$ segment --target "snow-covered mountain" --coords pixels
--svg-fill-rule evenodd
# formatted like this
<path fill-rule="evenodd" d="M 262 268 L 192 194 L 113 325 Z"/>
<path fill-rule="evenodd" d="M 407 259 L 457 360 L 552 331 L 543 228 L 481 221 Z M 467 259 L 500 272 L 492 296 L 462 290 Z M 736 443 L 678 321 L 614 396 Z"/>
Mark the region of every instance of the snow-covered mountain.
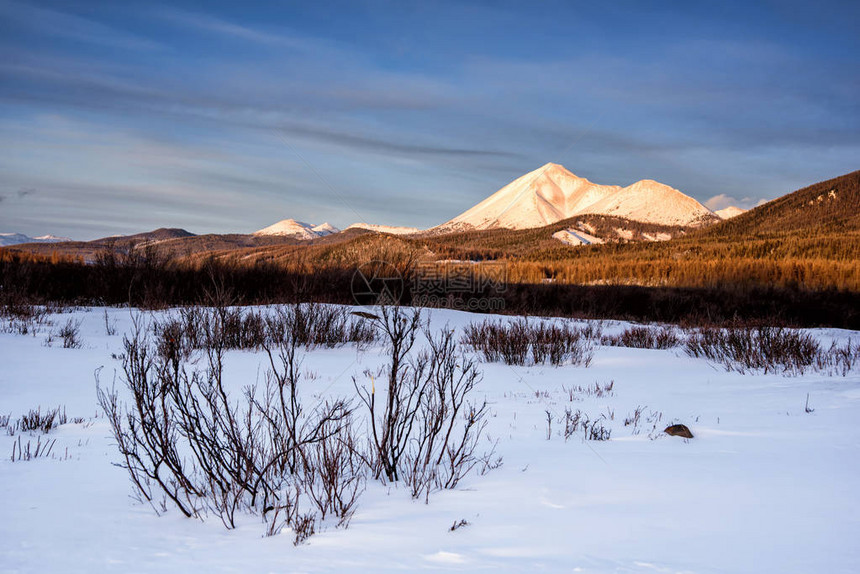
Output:
<path fill-rule="evenodd" d="M 313 239 L 340 232 L 338 229 L 326 222 L 326 223 L 315 225 L 297 221 L 293 219 L 286 219 L 254 232 L 253 235 L 260 236 L 270 235 L 287 236 L 291 236 L 298 239 Z"/>
<path fill-rule="evenodd" d="M 319 236 L 324 236 L 340 232 L 340 230 L 330 224 L 331 223 L 326 222 L 319 225 L 312 227 L 311 230 Z"/>
<path fill-rule="evenodd" d="M 0 233 L 0 246 L 8 246 L 27 243 L 54 243 L 71 241 L 71 239 L 63 237 L 59 237 L 51 235 L 46 235 L 35 237 L 31 237 L 23 234 L 15 233 Z"/>
<path fill-rule="evenodd" d="M 651 180 L 641 180 L 610 195 L 584 209 L 583 213 L 590 213 L 623 217 L 629 220 L 667 225 L 695 226 L 714 218 L 714 213 L 694 199 L 667 185 Z"/>
<path fill-rule="evenodd" d="M 362 229 L 382 233 L 386 233 L 396 235 L 405 235 L 414 234 L 420 232 L 421 230 L 415 227 L 393 226 L 363 223 L 353 223 L 345 229 Z"/>
<path fill-rule="evenodd" d="M 729 219 L 737 216 L 741 214 L 746 212 L 747 210 L 734 206 L 730 206 L 713 212 L 722 219 Z"/>
<path fill-rule="evenodd" d="M 472 229 L 502 228 L 521 229 L 545 226 L 574 216 L 588 214 L 609 215 L 647 223 L 670 225 L 695 226 L 715 218 L 715 214 L 694 199 L 673 188 L 652 180 L 643 180 L 626 187 L 596 184 L 575 175 L 559 164 L 549 163 L 515 180 L 469 210 L 433 230 L 445 232 Z"/>

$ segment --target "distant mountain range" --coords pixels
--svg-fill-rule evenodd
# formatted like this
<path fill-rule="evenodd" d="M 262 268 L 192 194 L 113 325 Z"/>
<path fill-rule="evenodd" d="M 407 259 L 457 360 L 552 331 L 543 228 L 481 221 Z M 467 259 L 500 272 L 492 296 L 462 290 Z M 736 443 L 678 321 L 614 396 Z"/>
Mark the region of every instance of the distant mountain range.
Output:
<path fill-rule="evenodd" d="M 28 243 L 54 243 L 72 241 L 68 238 L 58 237 L 51 235 L 45 235 L 36 237 L 32 237 L 18 233 L 0 233 L 0 247 L 5 246 L 9 246 Z"/>
<path fill-rule="evenodd" d="M 290 219 L 285 219 L 250 234 L 206 235 L 199 236 L 182 229 L 162 229 L 134 235 L 109 237 L 87 242 L 70 242 L 68 251 L 84 252 L 87 260 L 100 249 L 163 244 L 175 247 L 178 240 L 190 251 L 220 250 L 314 241 L 338 235 L 347 239 L 357 233 L 370 232 L 409 237 L 433 236 L 460 232 L 499 229 L 518 230 L 535 229 L 571 220 L 570 227 L 559 227 L 552 237 L 566 245 L 585 245 L 623 241 L 662 241 L 742 215 L 745 210 L 732 206 L 714 212 L 679 190 L 653 180 L 642 180 L 625 187 L 598 184 L 577 176 L 560 164 L 549 163 L 516 179 L 471 208 L 441 225 L 425 230 L 415 228 L 363 223 L 355 223 L 341 230 L 326 222 L 317 225 Z M 66 242 L 71 240 L 50 235 L 32 238 L 21 234 L 0 234 L 0 246 Z M 46 251 L 33 245 L 33 251 Z"/>
<path fill-rule="evenodd" d="M 315 239 L 342 232 L 327 222 L 319 225 L 315 225 L 297 221 L 293 219 L 285 219 L 253 233 L 254 236 L 281 236 L 304 240 Z M 404 227 L 380 225 L 363 223 L 354 223 L 346 228 L 346 230 L 363 230 L 396 235 L 408 235 L 420 233 L 420 229 L 412 227 Z"/>
<path fill-rule="evenodd" d="M 712 216 L 700 227 L 641 222 L 614 215 L 586 213 L 540 227 L 513 229 L 489 224 L 483 229 L 469 228 L 452 232 L 404 230 L 361 224 L 336 232 L 324 226 L 287 222 L 273 230 L 294 235 L 264 234 L 195 235 L 180 229 L 162 229 L 126 237 L 110 237 L 88 242 L 30 243 L 2 249 L 45 257 L 61 256 L 96 263 L 105 252 L 117 253 L 122 264 L 125 255 L 143 247 L 157 249 L 157 255 L 168 257 L 177 265 L 198 266 L 210 261 L 238 267 L 267 265 L 316 270 L 349 269 L 362 262 L 382 258 L 388 261 L 479 265 L 485 262 L 504 262 L 508 280 L 513 283 L 561 283 L 700 287 L 709 288 L 718 285 L 804 286 L 813 289 L 860 289 L 860 274 L 856 263 L 860 234 L 860 171 L 800 189 L 724 221 Z M 657 195 L 679 199 L 666 205 L 680 206 L 677 213 L 702 213 L 672 191 Z M 602 205 L 625 188 L 620 188 L 593 202 Z"/>
<path fill-rule="evenodd" d="M 346 229 L 361 229 L 397 235 L 428 233 L 434 234 L 495 228 L 518 229 L 538 228 L 580 215 L 603 215 L 623 218 L 634 222 L 671 226 L 700 227 L 739 215 L 745 210 L 733 206 L 714 212 L 694 199 L 667 185 L 651 180 L 642 180 L 626 187 L 596 184 L 575 175 L 559 164 L 548 163 L 543 166 L 515 180 L 465 212 L 445 223 L 425 231 L 409 227 L 397 227 L 359 223 L 351 225 Z M 287 219 L 258 231 L 253 235 L 280 235 L 303 239 L 314 239 L 339 231 L 326 223 L 318 226 Z"/>

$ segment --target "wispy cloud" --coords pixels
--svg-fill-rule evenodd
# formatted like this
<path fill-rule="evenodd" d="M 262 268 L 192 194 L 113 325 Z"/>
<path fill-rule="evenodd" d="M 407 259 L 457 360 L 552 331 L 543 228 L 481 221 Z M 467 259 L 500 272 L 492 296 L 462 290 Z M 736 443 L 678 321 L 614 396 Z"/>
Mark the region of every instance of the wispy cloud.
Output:
<path fill-rule="evenodd" d="M 153 15 L 177 26 L 181 27 L 260 44 L 272 47 L 287 47 L 304 50 L 320 49 L 323 43 L 307 38 L 302 38 L 296 34 L 282 30 L 276 32 L 268 31 L 226 20 L 204 13 L 190 11 L 172 7 L 159 7 L 152 11 Z"/>
<path fill-rule="evenodd" d="M 27 30 L 47 37 L 60 38 L 115 48 L 131 50 L 161 50 L 164 46 L 148 38 L 89 19 L 69 12 L 35 6 L 7 0 L 2 0 L 0 4 L 0 17 L 8 23 L 13 24 L 20 30 Z"/>

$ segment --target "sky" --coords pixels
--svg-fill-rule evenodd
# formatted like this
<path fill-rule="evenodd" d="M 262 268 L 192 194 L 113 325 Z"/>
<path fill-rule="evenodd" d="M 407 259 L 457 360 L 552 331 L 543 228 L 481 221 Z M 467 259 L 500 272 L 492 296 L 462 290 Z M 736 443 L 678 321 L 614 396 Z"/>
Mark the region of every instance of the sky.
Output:
<path fill-rule="evenodd" d="M 196 233 L 249 233 L 285 218 L 344 227 L 356 221 L 427 228 L 450 219 L 523 174 L 551 161 L 597 183 L 625 185 L 652 178 L 683 191 L 716 210 L 731 204 L 746 207 L 860 168 L 860 48 L 856 31 L 860 2 L 590 2 L 361 2 L 33 2 L 0 0 L 0 232 L 59 235 L 82 240 L 177 226 Z"/>

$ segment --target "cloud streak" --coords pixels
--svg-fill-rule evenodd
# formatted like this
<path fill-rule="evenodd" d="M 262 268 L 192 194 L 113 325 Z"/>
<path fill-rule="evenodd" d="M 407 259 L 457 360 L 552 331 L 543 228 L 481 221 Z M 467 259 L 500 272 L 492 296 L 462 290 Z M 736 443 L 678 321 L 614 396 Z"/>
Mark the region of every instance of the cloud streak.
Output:
<path fill-rule="evenodd" d="M 156 42 L 127 31 L 103 24 L 99 22 L 67 12 L 35 6 L 23 3 L 4 0 L 0 2 L 0 17 L 20 30 L 24 30 L 40 36 L 59 38 L 111 48 L 138 51 L 160 50 L 164 47 Z"/>

